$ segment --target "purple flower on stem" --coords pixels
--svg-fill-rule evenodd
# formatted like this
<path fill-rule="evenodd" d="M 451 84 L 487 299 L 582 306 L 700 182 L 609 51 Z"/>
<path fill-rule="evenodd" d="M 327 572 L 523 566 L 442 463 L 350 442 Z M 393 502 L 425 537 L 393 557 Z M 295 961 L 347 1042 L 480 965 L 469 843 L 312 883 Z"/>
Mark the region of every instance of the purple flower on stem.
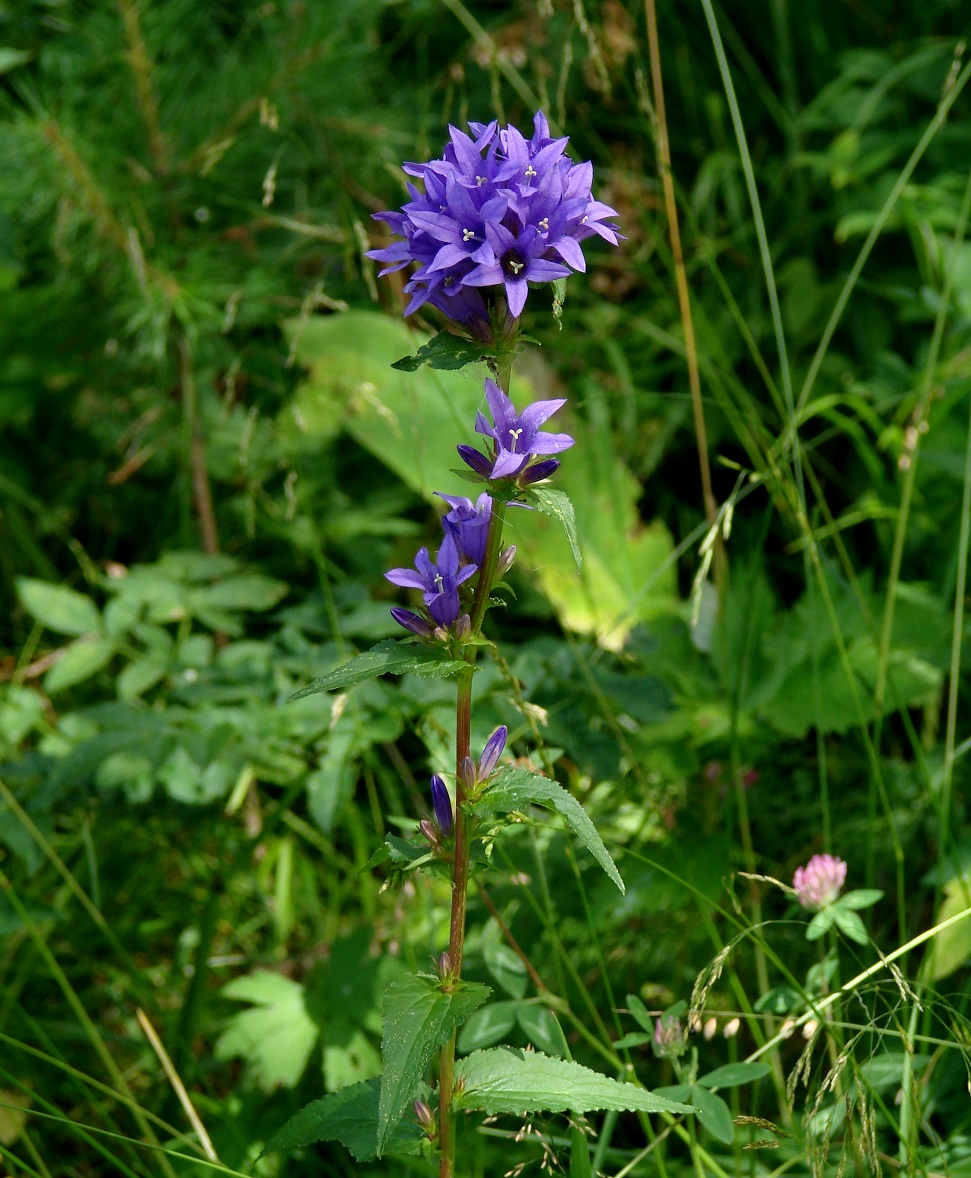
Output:
<path fill-rule="evenodd" d="M 451 801 L 446 785 L 441 776 L 436 774 L 431 776 L 430 782 L 432 801 L 436 819 L 443 835 L 447 837 L 451 834 L 453 823 L 453 815 Z"/>
<path fill-rule="evenodd" d="M 553 434 L 542 431 L 538 428 L 565 403 L 565 399 L 537 401 L 527 407 L 518 415 L 512 402 L 492 379 L 485 379 L 485 394 L 493 419 L 492 426 L 481 412 L 477 415 L 476 432 L 493 438 L 494 455 L 488 458 L 472 447 L 458 446 L 459 454 L 474 470 L 488 478 L 513 478 L 525 471 L 535 456 L 544 456 L 561 452 L 574 444 L 574 439 L 566 434 Z M 543 469 L 542 478 L 553 472 L 546 461 L 535 464 Z"/>
<path fill-rule="evenodd" d="M 811 857 L 807 865 L 798 867 L 794 873 L 793 884 L 799 903 L 804 907 L 818 911 L 832 904 L 838 897 L 845 882 L 847 871 L 846 862 L 829 854 L 818 854 Z"/>
<path fill-rule="evenodd" d="M 385 248 L 369 251 L 368 256 L 385 264 L 382 274 L 417 265 L 404 289 L 413 296 L 404 314 L 408 316 L 428 301 L 485 343 L 496 330 L 508 335 L 515 331 L 514 322 L 523 312 L 530 282 L 546 283 L 586 268 L 580 243 L 595 234 L 615 245 L 621 238 L 615 225 L 608 223 L 617 212 L 592 197 L 592 164 L 575 165 L 565 154 L 568 138 L 552 139 L 545 114 L 536 113 L 532 138 L 527 139 L 512 125 L 500 131 L 496 123 L 469 123 L 470 135 L 450 126 L 450 140 L 441 159 L 404 165 L 404 171 L 422 182 L 424 191 L 409 183 L 409 200 L 400 211 L 374 214 L 400 239 Z M 477 288 L 485 289 L 486 297 L 468 301 Z M 512 321 L 503 321 L 503 302 Z"/>
<path fill-rule="evenodd" d="M 655 1021 L 652 1046 L 653 1053 L 659 1058 L 677 1059 L 684 1054 L 687 1046 L 686 1034 L 678 1018 L 671 1015 L 663 1015 Z"/>
<path fill-rule="evenodd" d="M 481 494 L 476 503 L 466 497 L 448 495 L 440 492 L 435 493 L 447 502 L 451 509 L 443 518 L 443 525 L 447 533 L 453 537 L 461 555 L 479 567 L 485 559 L 489 526 L 492 509 L 492 498 L 486 493 Z"/>
<path fill-rule="evenodd" d="M 479 761 L 477 769 L 479 781 L 484 781 L 493 773 L 496 767 L 504 749 L 508 733 L 508 728 L 504 724 L 496 730 L 486 743 Z"/>
<path fill-rule="evenodd" d="M 403 587 L 422 590 L 424 602 L 437 625 L 447 627 L 453 624 L 459 616 L 460 606 L 458 586 L 476 573 L 477 566 L 469 563 L 460 569 L 458 551 L 451 535 L 447 535 L 439 549 L 435 563 L 431 561 L 427 547 L 422 547 L 416 555 L 415 570 L 400 568 L 390 570 L 385 576 L 390 582 Z M 399 622 L 415 632 L 413 625 L 396 616 Z"/>
<path fill-rule="evenodd" d="M 413 612 L 399 607 L 392 607 L 390 613 L 395 621 L 406 629 L 419 636 L 425 638 L 431 637 L 433 633 L 433 627 L 421 617 Z"/>

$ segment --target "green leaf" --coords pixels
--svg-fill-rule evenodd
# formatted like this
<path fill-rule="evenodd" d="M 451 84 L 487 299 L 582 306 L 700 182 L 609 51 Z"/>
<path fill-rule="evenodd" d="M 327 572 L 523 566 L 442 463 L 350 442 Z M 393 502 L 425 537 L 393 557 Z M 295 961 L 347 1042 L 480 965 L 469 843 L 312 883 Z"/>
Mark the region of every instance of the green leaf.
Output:
<path fill-rule="evenodd" d="M 653 1036 L 642 1032 L 636 1032 L 628 1034 L 613 1042 L 614 1049 L 625 1049 L 642 1046 L 652 1041 Z"/>
<path fill-rule="evenodd" d="M 838 906 L 834 904 L 829 910 L 832 914 L 835 925 L 850 939 L 860 944 L 865 945 L 869 944 L 869 937 L 861 919 L 856 912 Z"/>
<path fill-rule="evenodd" d="M 482 951 L 484 962 L 492 977 L 503 990 L 514 998 L 522 998 L 527 989 L 527 977 L 524 963 L 508 945 L 500 941 L 490 941 L 483 944 Z"/>
<path fill-rule="evenodd" d="M 380 1077 L 344 1088 L 306 1106 L 287 1121 L 265 1146 L 263 1154 L 299 1148 L 319 1142 L 340 1141 L 359 1162 L 371 1161 L 378 1156 L 377 1131 Z M 386 1152 L 418 1153 L 423 1134 L 417 1123 L 410 1119 L 403 1119 L 390 1133 L 385 1144 Z"/>
<path fill-rule="evenodd" d="M 734 1139 L 734 1126 L 730 1110 L 722 1098 L 696 1083 L 692 1085 L 689 1098 L 694 1106 L 699 1121 L 717 1140 L 730 1145 Z"/>
<path fill-rule="evenodd" d="M 287 703 L 321 692 L 339 690 L 387 673 L 400 674 L 411 673 L 430 678 L 446 678 L 470 667 L 465 661 L 452 659 L 444 647 L 415 645 L 408 640 L 387 639 L 290 696 Z"/>
<path fill-rule="evenodd" d="M 570 1124 L 570 1159 L 569 1178 L 593 1178 L 593 1173 L 589 1147 L 586 1135 L 581 1127 L 576 1124 Z"/>
<path fill-rule="evenodd" d="M 519 811 L 532 804 L 552 809 L 564 817 L 576 835 L 593 856 L 621 892 L 625 893 L 625 886 L 611 856 L 592 822 L 578 802 L 565 790 L 551 779 L 512 767 L 506 767 L 498 772 L 492 782 L 475 805 L 476 814 L 483 815 Z"/>
<path fill-rule="evenodd" d="M 168 660 L 154 655 L 149 655 L 129 663 L 117 677 L 116 688 L 119 698 L 128 701 L 138 698 L 165 677 L 169 668 Z"/>
<path fill-rule="evenodd" d="M 414 355 L 403 357 L 390 366 L 398 371 L 413 372 L 425 364 L 434 369 L 450 371 L 460 369 L 472 363 L 483 362 L 486 358 L 495 355 L 494 350 L 443 330 L 418 349 Z"/>
<path fill-rule="evenodd" d="M 831 906 L 815 914 L 807 928 L 806 939 L 812 941 L 820 938 L 835 924 L 835 915 Z"/>
<path fill-rule="evenodd" d="M 858 889 L 847 893 L 834 902 L 836 906 L 842 908 L 860 910 L 870 907 L 879 901 L 884 895 L 883 891 L 876 889 Z"/>
<path fill-rule="evenodd" d="M 650 1035 L 653 1034 L 653 1021 L 642 1000 L 637 995 L 631 994 L 626 995 L 626 1002 L 631 1014 L 644 1031 Z"/>
<path fill-rule="evenodd" d="M 693 1111 L 691 1107 L 653 1094 L 636 1085 L 615 1080 L 576 1063 L 550 1057 L 538 1052 L 504 1047 L 475 1052 L 458 1062 L 455 1068 L 455 1082 L 462 1087 L 456 1094 L 456 1105 L 461 1108 L 480 1109 L 489 1114 L 604 1110 L 685 1113 Z"/>
<path fill-rule="evenodd" d="M 531 1043 L 548 1055 L 564 1058 L 569 1056 L 568 1046 L 562 1029 L 554 1013 L 546 1006 L 535 1004 L 518 1004 L 517 1019 L 520 1027 Z"/>
<path fill-rule="evenodd" d="M 724 1088 L 737 1086 L 754 1081 L 770 1073 L 769 1065 L 761 1062 L 750 1062 L 742 1061 L 737 1063 L 727 1064 L 712 1071 L 699 1078 L 697 1083 L 706 1088 Z"/>
<path fill-rule="evenodd" d="M 5 73 L 33 59 L 33 55 L 31 52 L 7 47 L 0 47 L 0 74 Z"/>
<path fill-rule="evenodd" d="M 378 1155 L 384 1152 L 393 1130 L 408 1105 L 415 1097 L 432 1054 L 448 1040 L 457 1026 L 465 1021 L 486 999 L 491 991 L 487 986 L 471 983 L 458 983 L 452 992 L 443 992 L 437 979 L 406 975 L 392 983 L 385 995 L 382 1046 L 382 1071 L 377 1132 Z"/>
<path fill-rule="evenodd" d="M 67 587 L 29 578 L 16 579 L 16 589 L 21 602 L 27 611 L 35 620 L 54 632 L 69 636 L 77 636 L 100 631 L 102 627 L 100 612 L 90 598 Z"/>
<path fill-rule="evenodd" d="M 216 1044 L 216 1059 L 244 1058 L 259 1086 L 266 1092 L 280 1086 L 292 1088 L 300 1078 L 318 1037 L 318 1029 L 306 1010 L 303 986 L 280 974 L 263 970 L 235 979 L 221 990 L 222 997 L 253 1003 L 252 1008 L 234 1015 Z"/>
<path fill-rule="evenodd" d="M 108 637 L 96 637 L 92 639 L 84 637 L 66 647 L 61 657 L 47 673 L 44 680 L 44 689 L 51 694 L 82 682 L 94 675 L 108 664 L 116 652 L 115 640 Z"/>
<path fill-rule="evenodd" d="M 189 599 L 193 610 L 243 610 L 262 612 L 273 608 L 288 592 L 287 584 L 260 574 L 240 574 L 217 583 L 194 590 Z"/>
<path fill-rule="evenodd" d="M 559 522 L 565 531 L 578 572 L 582 572 L 582 555 L 580 551 L 577 535 L 575 514 L 572 502 L 565 492 L 549 487 L 537 487 L 532 488 L 527 492 L 526 499 L 528 503 L 541 513 Z"/>
<path fill-rule="evenodd" d="M 971 912 L 964 919 L 959 920 L 936 934 L 921 969 L 922 977 L 932 982 L 937 982 L 951 974 L 971 958 Z M 966 871 L 948 881 L 944 886 L 945 895 L 934 923 L 939 924 L 958 915 L 971 907 L 971 872 Z"/>
<path fill-rule="evenodd" d="M 519 1004 L 515 1000 L 491 1003 L 475 1011 L 462 1027 L 458 1039 L 458 1048 L 464 1054 L 486 1047 L 492 1046 L 507 1036 L 516 1024 L 516 1009 Z"/>

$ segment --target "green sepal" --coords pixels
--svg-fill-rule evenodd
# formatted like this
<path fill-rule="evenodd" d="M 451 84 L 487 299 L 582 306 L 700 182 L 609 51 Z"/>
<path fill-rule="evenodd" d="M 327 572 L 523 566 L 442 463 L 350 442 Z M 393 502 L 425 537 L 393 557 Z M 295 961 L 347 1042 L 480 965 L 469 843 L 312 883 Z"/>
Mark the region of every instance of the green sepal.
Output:
<path fill-rule="evenodd" d="M 433 369 L 446 370 L 458 370 L 470 364 L 490 360 L 496 355 L 494 349 L 445 331 L 441 331 L 420 348 L 414 355 L 403 357 L 390 366 L 398 371 L 413 372 L 426 364 Z"/>
<path fill-rule="evenodd" d="M 359 655 L 290 696 L 287 703 L 322 692 L 340 690 L 387 673 L 400 674 L 410 673 L 429 678 L 445 678 L 473 668 L 466 661 L 454 659 L 444 645 L 417 644 L 408 639 L 385 639 L 369 650 Z"/>
<path fill-rule="evenodd" d="M 546 777 L 508 766 L 498 771 L 480 797 L 475 800 L 473 812 L 479 817 L 520 811 L 532 804 L 554 810 L 565 818 L 574 833 L 591 853 L 621 893 L 625 893 L 625 886 L 615 864 L 594 825 L 579 803 L 557 783 Z"/>

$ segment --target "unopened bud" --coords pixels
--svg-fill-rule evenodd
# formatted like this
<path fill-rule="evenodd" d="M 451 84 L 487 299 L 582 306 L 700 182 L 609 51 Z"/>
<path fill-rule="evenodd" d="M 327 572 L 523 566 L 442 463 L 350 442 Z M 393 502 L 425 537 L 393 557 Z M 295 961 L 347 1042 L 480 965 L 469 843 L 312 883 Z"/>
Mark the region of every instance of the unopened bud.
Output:
<path fill-rule="evenodd" d="M 437 827 L 427 818 L 421 820 L 419 824 L 419 830 L 423 837 L 433 846 L 437 846 L 439 842 L 439 833 Z"/>
<path fill-rule="evenodd" d="M 713 1038 L 717 1031 L 717 1020 L 713 1015 L 705 1021 L 702 1032 L 705 1040 L 709 1041 Z"/>
<path fill-rule="evenodd" d="M 462 779 L 467 791 L 474 792 L 478 782 L 478 775 L 475 763 L 469 755 L 463 758 L 460 769 Z"/>
<path fill-rule="evenodd" d="M 657 1057 L 662 1058 L 675 1059 L 684 1054 L 687 1046 L 685 1030 L 677 1017 L 663 1015 L 655 1021 L 652 1049 Z"/>
<path fill-rule="evenodd" d="M 726 1039 L 734 1037 L 738 1032 L 740 1028 L 740 1019 L 736 1017 L 729 1020 L 725 1025 L 723 1029 L 723 1034 Z"/>
<path fill-rule="evenodd" d="M 509 545 L 499 556 L 496 566 L 496 576 L 501 577 L 510 569 L 514 561 L 516 553 L 516 545 Z"/>
<path fill-rule="evenodd" d="M 795 1020 L 791 1018 L 787 1018 L 782 1023 L 778 1034 L 783 1038 L 790 1038 L 795 1028 Z"/>
<path fill-rule="evenodd" d="M 438 958 L 437 966 L 437 970 L 439 978 L 444 980 L 450 977 L 452 972 L 452 963 L 448 951 L 443 951 Z"/>
<path fill-rule="evenodd" d="M 454 623 L 453 630 L 455 637 L 460 640 L 466 639 L 470 634 L 472 629 L 470 616 L 464 612 Z"/>
<path fill-rule="evenodd" d="M 503 725 L 498 728 L 489 739 L 486 744 L 479 762 L 478 770 L 480 781 L 488 778 L 494 770 L 504 749 L 508 733 L 507 727 Z"/>
<path fill-rule="evenodd" d="M 416 1099 L 413 1106 L 416 1118 L 420 1126 L 426 1131 L 431 1128 L 434 1123 L 434 1115 L 431 1109 L 426 1102 Z"/>
<path fill-rule="evenodd" d="M 802 1028 L 803 1039 L 808 1040 L 812 1039 L 818 1029 L 819 1025 L 818 1021 L 815 1019 L 809 1019 Z"/>
<path fill-rule="evenodd" d="M 435 815 L 440 829 L 446 838 L 451 834 L 453 825 L 453 815 L 451 801 L 444 781 L 438 774 L 431 775 L 430 789 Z"/>

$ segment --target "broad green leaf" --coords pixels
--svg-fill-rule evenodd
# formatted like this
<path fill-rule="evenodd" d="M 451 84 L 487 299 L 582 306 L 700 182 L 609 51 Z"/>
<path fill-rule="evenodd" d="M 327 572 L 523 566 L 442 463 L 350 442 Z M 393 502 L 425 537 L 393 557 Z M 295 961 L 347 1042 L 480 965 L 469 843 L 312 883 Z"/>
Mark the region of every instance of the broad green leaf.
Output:
<path fill-rule="evenodd" d="M 527 976 L 524 963 L 508 945 L 501 941 L 487 941 L 482 947 L 483 960 L 492 977 L 503 990 L 514 998 L 522 998 L 527 988 Z"/>
<path fill-rule="evenodd" d="M 770 1073 L 769 1065 L 758 1061 L 750 1062 L 742 1061 L 736 1063 L 728 1064 L 711 1071 L 698 1079 L 697 1083 L 706 1088 L 724 1088 L 737 1086 L 752 1082 Z"/>
<path fill-rule="evenodd" d="M 576 799 L 551 779 L 512 767 L 506 767 L 499 771 L 479 800 L 475 804 L 476 813 L 483 816 L 522 810 L 532 804 L 552 809 L 565 818 L 573 831 L 621 892 L 625 893 L 625 886 L 613 861 L 594 825 Z"/>
<path fill-rule="evenodd" d="M 233 1016 L 217 1042 L 215 1052 L 217 1059 L 244 1058 L 259 1086 L 266 1092 L 280 1086 L 292 1088 L 300 1078 L 318 1037 L 318 1029 L 306 1010 L 303 986 L 280 974 L 264 971 L 257 972 L 235 979 L 221 990 L 222 997 L 252 1003 L 252 1007 Z"/>
<path fill-rule="evenodd" d="M 6 47 L 0 47 L 0 74 L 5 73 L 33 59 L 33 54 L 28 51 Z"/>
<path fill-rule="evenodd" d="M 517 1011 L 517 1020 L 521 1028 L 531 1043 L 548 1055 L 566 1058 L 569 1054 L 568 1047 L 561 1027 L 555 1015 L 548 1007 L 534 1003 L 528 1004 L 519 1003 Z"/>
<path fill-rule="evenodd" d="M 476 1010 L 460 1029 L 458 1040 L 458 1048 L 464 1055 L 476 1050 L 494 1045 L 507 1036 L 516 1024 L 517 1002 L 513 1000 L 491 1003 Z"/>
<path fill-rule="evenodd" d="M 699 1121 L 717 1140 L 730 1145 L 734 1139 L 734 1125 L 729 1107 L 721 1097 L 696 1083 L 691 1089 L 689 1098 L 695 1109 Z"/>
<path fill-rule="evenodd" d="M 832 914 L 834 923 L 846 937 L 858 943 L 864 945 L 869 944 L 869 937 L 861 919 L 855 911 L 840 907 L 838 903 L 831 906 L 829 910 Z"/>
<path fill-rule="evenodd" d="M 653 1033 L 653 1021 L 642 1000 L 637 995 L 631 994 L 626 995 L 626 1002 L 631 1014 L 644 1031 L 648 1033 L 649 1035 Z"/>
<path fill-rule="evenodd" d="M 838 899 L 837 903 L 841 908 L 861 910 L 870 907 L 882 899 L 884 892 L 878 889 L 858 889 L 846 893 Z"/>
<path fill-rule="evenodd" d="M 470 340 L 465 339 L 443 330 L 420 347 L 415 354 L 404 357 L 392 364 L 391 368 L 405 372 L 416 372 L 424 363 L 434 369 L 450 371 L 459 369 L 476 362 L 483 362 L 486 357 L 494 354 L 494 349 L 488 349 Z"/>
<path fill-rule="evenodd" d="M 489 1114 L 604 1110 L 682 1113 L 693 1112 L 690 1106 L 661 1097 L 633 1084 L 616 1080 L 578 1064 L 536 1052 L 503 1047 L 475 1052 L 456 1063 L 455 1084 L 461 1084 L 461 1092 L 456 1094 L 456 1105 L 461 1108 L 480 1109 Z"/>
<path fill-rule="evenodd" d="M 971 959 L 971 911 L 967 911 L 965 918 L 936 933 L 922 967 L 922 975 L 931 982 L 937 982 L 948 976 Z M 935 924 L 939 924 L 971 908 L 971 872 L 965 872 L 944 884 L 944 899 L 937 913 Z"/>
<path fill-rule="evenodd" d="M 470 666 L 463 661 L 453 660 L 443 647 L 415 645 L 406 640 L 387 639 L 290 696 L 288 702 L 326 691 L 340 690 L 387 673 L 401 674 L 410 673 L 433 678 L 446 678 Z"/>
<path fill-rule="evenodd" d="M 832 905 L 816 913 L 808 925 L 806 933 L 806 939 L 812 941 L 821 938 L 835 924 L 835 916 Z"/>
<path fill-rule="evenodd" d="M 23 577 L 16 580 L 17 593 L 25 609 L 35 620 L 56 633 L 69 636 L 79 636 L 100 631 L 102 627 L 101 616 L 93 601 L 88 597 L 65 586 Z"/>
<path fill-rule="evenodd" d="M 154 655 L 149 655 L 129 663 L 122 671 L 116 680 L 116 688 L 119 698 L 128 701 L 138 698 L 165 677 L 169 668 L 169 661 Z"/>
<path fill-rule="evenodd" d="M 308 1105 L 288 1120 L 266 1145 L 263 1154 L 299 1148 L 319 1142 L 340 1141 L 359 1162 L 371 1161 L 378 1155 L 377 1136 L 378 1111 L 381 1080 L 377 1078 L 344 1088 Z M 418 1153 L 423 1134 L 414 1119 L 405 1117 L 392 1130 L 385 1143 L 385 1152 Z"/>
<path fill-rule="evenodd" d="M 194 609 L 241 610 L 260 612 L 273 608 L 288 592 L 288 586 L 281 581 L 259 574 L 248 573 L 235 576 L 211 585 L 194 590 L 189 598 Z"/>
<path fill-rule="evenodd" d="M 379 1155 L 384 1151 L 391 1134 L 407 1107 L 415 1097 L 433 1053 L 449 1039 L 456 1028 L 486 1000 L 490 992 L 487 986 L 471 983 L 458 983 L 452 992 L 443 992 L 437 979 L 407 975 L 390 984 L 385 996 L 382 1047 L 382 1071 L 377 1132 L 377 1148 Z"/>
<path fill-rule="evenodd" d="M 628 1034 L 617 1040 L 613 1044 L 614 1049 L 627 1049 L 642 1046 L 652 1041 L 653 1036 L 642 1032 L 634 1032 Z"/>
<path fill-rule="evenodd" d="M 562 527 L 566 535 L 575 564 L 578 572 L 582 572 L 582 557 L 577 536 L 576 521 L 574 508 L 569 496 L 556 488 L 536 486 L 527 493 L 527 502 L 545 515 L 557 521 Z"/>
<path fill-rule="evenodd" d="M 44 689 L 51 694 L 82 682 L 95 674 L 108 664 L 116 652 L 115 639 L 99 636 L 89 640 L 86 636 L 79 639 L 64 649 L 64 653 L 47 673 L 44 680 Z"/>

